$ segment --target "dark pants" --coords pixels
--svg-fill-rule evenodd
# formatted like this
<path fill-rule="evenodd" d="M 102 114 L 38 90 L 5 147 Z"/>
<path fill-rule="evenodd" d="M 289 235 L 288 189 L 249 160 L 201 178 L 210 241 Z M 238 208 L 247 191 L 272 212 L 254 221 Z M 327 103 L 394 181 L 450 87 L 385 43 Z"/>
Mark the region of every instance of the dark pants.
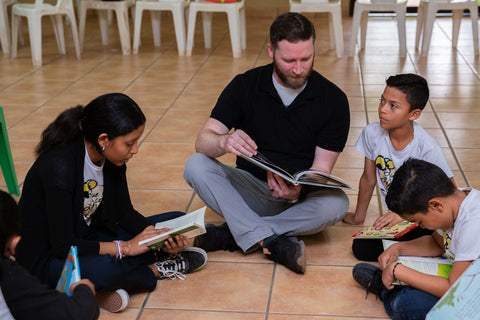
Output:
<path fill-rule="evenodd" d="M 384 251 L 383 246 L 382 239 L 353 239 L 352 249 L 353 253 L 356 258 L 363 261 L 377 261 L 380 254 Z M 407 233 L 401 237 L 393 240 L 398 241 L 407 241 L 418 238 L 423 236 L 432 234 L 432 230 L 424 229 L 417 227 Z"/>
<path fill-rule="evenodd" d="M 157 280 L 153 272 L 148 266 L 158 260 L 155 252 L 149 251 L 141 255 L 130 257 L 126 257 L 121 260 L 109 255 L 83 255 L 79 256 L 79 260 L 81 277 L 88 279 L 95 285 L 96 291 L 100 292 L 111 291 L 122 288 L 128 291 L 135 290 L 145 290 L 152 291 L 156 286 Z M 119 227 L 117 235 L 98 231 L 93 229 L 88 239 L 103 242 L 108 242 L 116 240 L 122 240 L 127 241 L 135 237 Z M 63 259 L 53 259 L 49 267 L 49 275 L 50 285 L 55 287 L 61 273 L 65 260 Z M 158 222 L 169 220 L 184 215 L 183 212 L 174 211 L 155 215 L 147 218 L 152 225 Z"/>

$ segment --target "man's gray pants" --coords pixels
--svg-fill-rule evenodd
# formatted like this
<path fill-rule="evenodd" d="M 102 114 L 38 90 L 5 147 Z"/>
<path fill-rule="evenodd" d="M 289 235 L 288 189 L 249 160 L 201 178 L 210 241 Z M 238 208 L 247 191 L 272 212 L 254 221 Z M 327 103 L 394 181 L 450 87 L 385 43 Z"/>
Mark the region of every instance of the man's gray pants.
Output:
<path fill-rule="evenodd" d="M 246 171 L 225 165 L 217 160 L 200 153 L 195 153 L 187 160 L 184 171 L 184 177 L 186 181 L 209 207 L 225 219 L 234 238 L 244 252 L 260 241 L 275 234 L 290 236 L 309 235 L 317 233 L 343 219 L 349 207 L 348 198 L 342 189 L 330 188 L 316 188 L 306 194 L 299 202 L 292 204 L 286 200 L 273 197 L 267 183 L 255 177 Z"/>

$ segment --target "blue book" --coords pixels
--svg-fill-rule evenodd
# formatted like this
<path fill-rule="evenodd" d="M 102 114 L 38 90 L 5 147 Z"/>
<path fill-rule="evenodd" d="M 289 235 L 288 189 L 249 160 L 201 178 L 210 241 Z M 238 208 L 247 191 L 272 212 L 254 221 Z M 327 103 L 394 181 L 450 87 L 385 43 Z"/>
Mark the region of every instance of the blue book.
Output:
<path fill-rule="evenodd" d="M 464 320 L 479 319 L 480 309 L 480 259 L 476 259 L 467 269 L 433 307 L 427 315 L 426 320 L 450 320 L 452 319 L 459 320 L 466 319 Z"/>
<path fill-rule="evenodd" d="M 70 288 L 72 284 L 77 282 L 81 280 L 80 271 L 80 265 L 79 267 L 77 248 L 76 246 L 71 246 L 63 268 L 58 282 L 56 288 L 57 291 L 63 292 L 70 296 L 72 295 Z"/>

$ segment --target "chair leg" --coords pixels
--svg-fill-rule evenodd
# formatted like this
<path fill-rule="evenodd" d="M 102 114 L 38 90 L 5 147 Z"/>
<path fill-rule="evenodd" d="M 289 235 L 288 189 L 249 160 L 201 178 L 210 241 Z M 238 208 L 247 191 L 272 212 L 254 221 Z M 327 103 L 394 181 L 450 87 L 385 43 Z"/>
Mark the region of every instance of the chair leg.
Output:
<path fill-rule="evenodd" d="M 244 51 L 246 48 L 246 23 L 245 8 L 244 6 L 239 10 L 240 24 L 240 28 L 241 46 Z"/>
<path fill-rule="evenodd" d="M 204 40 L 205 48 L 211 48 L 212 46 L 211 27 L 212 29 L 212 12 L 202 12 L 202 21 L 204 36 Z"/>
<path fill-rule="evenodd" d="M 344 50 L 343 35 L 343 31 L 341 15 L 341 7 L 337 7 L 332 11 L 331 16 L 333 28 L 333 31 L 335 39 L 336 53 L 338 58 L 342 58 Z"/>
<path fill-rule="evenodd" d="M 16 58 L 17 54 L 18 38 L 18 29 L 20 26 L 21 21 L 21 17 L 16 15 L 12 13 L 12 46 L 11 51 L 12 49 L 11 55 L 12 59 Z"/>
<path fill-rule="evenodd" d="M 399 4 L 396 11 L 397 19 L 397 23 L 399 42 L 400 53 L 400 57 L 405 57 L 406 55 L 406 6 L 403 4 Z"/>
<path fill-rule="evenodd" d="M 365 11 L 367 10 L 363 11 L 361 15 L 360 26 L 360 49 L 362 50 L 365 48 L 366 42 L 367 27 L 368 21 L 368 17 L 369 11 Z"/>
<path fill-rule="evenodd" d="M 459 10 L 452 10 L 452 48 L 457 48 L 458 39 L 460 28 L 460 26 L 463 14 L 463 9 Z"/>
<path fill-rule="evenodd" d="M 85 30 L 86 17 L 87 9 L 83 3 L 84 2 L 80 1 L 79 20 L 79 33 L 80 51 L 84 50 L 83 49 L 83 46 Z"/>
<path fill-rule="evenodd" d="M 65 42 L 63 24 L 63 16 L 61 15 L 50 15 L 50 17 L 54 31 L 54 32 L 56 39 L 57 45 L 59 52 L 62 55 L 66 55 Z"/>
<path fill-rule="evenodd" d="M 28 17 L 28 22 L 30 41 L 31 48 L 32 60 L 34 66 L 42 66 L 42 41 L 41 36 L 42 38 L 41 22 L 42 16 L 33 15 Z"/>
<path fill-rule="evenodd" d="M 232 52 L 234 57 L 237 58 L 241 56 L 241 52 L 240 19 L 238 10 L 235 9 L 237 8 L 233 8 L 227 12 L 229 25 L 231 42 L 232 48 Z"/>
<path fill-rule="evenodd" d="M 140 43 L 140 35 L 142 19 L 143 11 L 143 7 L 138 6 L 138 4 L 137 4 L 134 21 L 134 28 L 133 49 L 133 54 L 138 54 L 139 47 Z M 153 26 L 153 15 L 152 17 L 152 28 Z M 155 40 L 155 29 L 154 31 L 154 42 Z M 150 11 L 151 15 L 154 11 Z"/>
<path fill-rule="evenodd" d="M 154 46 L 159 47 L 161 44 L 161 29 L 160 31 L 161 25 L 161 12 L 152 10 L 150 11 L 151 21 L 152 30 L 153 34 Z"/>
<path fill-rule="evenodd" d="M 425 7 L 421 1 L 418 7 L 417 14 L 416 37 L 415 38 L 415 49 L 417 50 L 419 49 L 419 45 L 422 35 L 423 28 L 425 16 Z"/>
<path fill-rule="evenodd" d="M 101 34 L 102 44 L 104 46 L 108 45 L 108 32 L 109 18 L 108 18 L 110 10 L 97 10 L 97 14 L 99 22 L 100 30 Z"/>
<path fill-rule="evenodd" d="M 195 29 L 196 17 L 197 11 L 193 4 L 191 4 L 189 10 L 188 26 L 187 41 L 186 53 L 187 57 L 192 55 L 193 44 L 193 40 Z"/>
<path fill-rule="evenodd" d="M 67 14 L 67 15 L 70 21 L 71 28 L 72 32 L 72 36 L 74 43 L 75 50 L 78 61 L 79 60 L 81 59 L 81 52 L 80 43 L 79 39 L 77 26 L 76 22 L 75 13 L 76 12 L 72 11 Z"/>
<path fill-rule="evenodd" d="M 186 33 L 185 26 L 184 11 L 182 6 L 179 6 L 179 7 L 172 11 L 173 18 L 176 37 L 178 52 L 179 56 L 183 56 L 185 55 Z"/>
<path fill-rule="evenodd" d="M 8 23 L 8 18 L 7 7 L 0 4 L 0 35 L 0 40 L 3 52 L 7 54 L 10 53 L 10 33 Z"/>
<path fill-rule="evenodd" d="M 474 45 L 474 51 L 476 56 L 480 55 L 479 54 L 479 44 L 478 23 L 478 8 L 476 3 L 474 3 L 470 9 L 470 13 L 472 28 L 472 33 Z"/>
<path fill-rule="evenodd" d="M 357 5 L 357 1 L 355 4 L 354 14 L 353 19 L 351 36 L 349 50 L 349 55 L 352 56 L 355 54 L 355 45 L 357 42 L 358 34 L 360 26 L 361 14 L 360 9 Z"/>
<path fill-rule="evenodd" d="M 124 55 L 128 55 L 131 53 L 131 49 L 130 36 L 129 27 L 128 8 L 119 9 L 115 10 L 120 38 L 122 48 L 122 52 Z"/>
<path fill-rule="evenodd" d="M 422 45 L 421 56 L 427 56 L 428 54 L 433 28 L 434 21 L 436 16 L 437 8 L 433 3 L 431 3 L 426 7 L 425 14 L 424 25 L 422 39 Z"/>

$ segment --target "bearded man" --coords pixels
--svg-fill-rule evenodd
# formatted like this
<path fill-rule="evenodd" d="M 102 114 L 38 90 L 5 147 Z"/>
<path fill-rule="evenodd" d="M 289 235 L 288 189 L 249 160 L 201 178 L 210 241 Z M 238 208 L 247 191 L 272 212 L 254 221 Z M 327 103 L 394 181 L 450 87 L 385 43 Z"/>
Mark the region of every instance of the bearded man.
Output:
<path fill-rule="evenodd" d="M 185 166 L 184 177 L 187 182 L 210 208 L 225 219 L 226 223 L 219 226 L 207 225 L 207 233 L 196 238 L 195 244 L 207 251 L 240 249 L 247 253 L 262 248 L 267 257 L 298 273 L 304 273 L 306 269 L 305 245 L 296 236 L 312 235 L 341 220 L 348 210 L 349 204 L 346 194 L 341 189 L 312 187 L 289 184 L 277 175 L 260 168 L 239 156 L 263 155 L 278 166 L 291 173 L 310 168 L 330 173 L 347 140 L 350 122 L 347 96 L 334 84 L 313 70 L 315 33 L 314 25 L 300 13 L 286 13 L 276 18 L 270 29 L 269 55 L 273 60 L 272 64 L 255 68 L 236 76 L 222 92 L 208 119 L 199 133 L 196 142 L 196 153 L 189 158 Z M 237 156 L 235 168 L 221 163 L 216 158 L 230 152 Z"/>

